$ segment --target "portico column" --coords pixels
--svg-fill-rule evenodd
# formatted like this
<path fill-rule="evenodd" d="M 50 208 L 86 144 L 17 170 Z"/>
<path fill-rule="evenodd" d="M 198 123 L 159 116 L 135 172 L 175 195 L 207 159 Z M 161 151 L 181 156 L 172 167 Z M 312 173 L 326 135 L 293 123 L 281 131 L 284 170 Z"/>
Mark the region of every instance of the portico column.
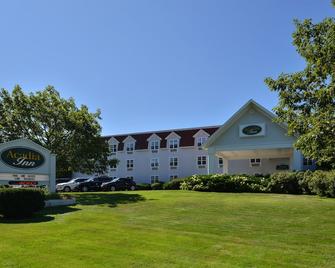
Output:
<path fill-rule="evenodd" d="M 217 173 L 216 168 L 216 156 L 214 152 L 209 152 L 208 157 L 208 164 L 207 168 L 208 166 L 207 174 L 213 174 Z"/>
<path fill-rule="evenodd" d="M 228 159 L 224 158 L 223 159 L 223 172 L 224 174 L 228 174 Z"/>
<path fill-rule="evenodd" d="M 298 171 L 303 169 L 302 167 L 303 161 L 303 157 L 300 151 L 293 149 L 292 155 L 290 159 L 290 169 Z"/>
<path fill-rule="evenodd" d="M 49 190 L 52 194 L 53 193 L 56 191 L 56 156 L 55 154 L 51 154 L 50 157 L 50 170 L 49 175 L 50 173 L 49 184 Z"/>

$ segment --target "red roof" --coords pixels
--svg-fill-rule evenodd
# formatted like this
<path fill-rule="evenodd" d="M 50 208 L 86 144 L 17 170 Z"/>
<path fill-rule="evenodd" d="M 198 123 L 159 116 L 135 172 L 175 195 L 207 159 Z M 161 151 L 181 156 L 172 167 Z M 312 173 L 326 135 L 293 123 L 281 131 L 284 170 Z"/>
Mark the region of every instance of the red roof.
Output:
<path fill-rule="evenodd" d="M 118 151 L 122 151 L 124 145 L 123 141 L 129 136 L 130 136 L 136 140 L 135 145 L 135 150 L 148 149 L 148 143 L 147 139 L 152 135 L 155 134 L 161 138 L 160 148 L 166 148 L 166 137 L 173 132 L 181 137 L 180 142 L 180 147 L 193 146 L 195 142 L 193 137 L 199 130 L 203 130 L 211 136 L 220 126 L 212 126 L 210 127 L 202 127 L 186 129 L 181 129 L 151 132 L 127 134 L 117 135 L 105 136 L 104 138 L 108 140 L 113 137 L 119 142 Z"/>

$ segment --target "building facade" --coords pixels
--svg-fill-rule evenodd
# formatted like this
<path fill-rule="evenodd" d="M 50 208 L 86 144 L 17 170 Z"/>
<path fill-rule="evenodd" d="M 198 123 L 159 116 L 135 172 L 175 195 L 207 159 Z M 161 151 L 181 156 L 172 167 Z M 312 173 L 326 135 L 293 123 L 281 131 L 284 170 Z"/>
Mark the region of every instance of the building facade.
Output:
<path fill-rule="evenodd" d="M 272 121 L 275 117 L 272 113 L 251 99 L 225 123 L 221 126 L 216 126 L 137 133 L 133 133 L 121 135 L 114 135 L 106 137 L 113 158 L 119 159 L 119 163 L 108 170 L 108 175 L 112 177 L 131 177 L 138 183 L 146 183 L 169 180 L 173 178 L 181 178 L 196 174 L 215 174 L 219 173 L 240 174 L 268 174 L 279 171 L 313 169 L 313 162 L 303 158 L 302 154 L 293 148 L 295 137 L 288 137 L 286 126 Z M 74 174 L 79 177 L 82 174 Z"/>

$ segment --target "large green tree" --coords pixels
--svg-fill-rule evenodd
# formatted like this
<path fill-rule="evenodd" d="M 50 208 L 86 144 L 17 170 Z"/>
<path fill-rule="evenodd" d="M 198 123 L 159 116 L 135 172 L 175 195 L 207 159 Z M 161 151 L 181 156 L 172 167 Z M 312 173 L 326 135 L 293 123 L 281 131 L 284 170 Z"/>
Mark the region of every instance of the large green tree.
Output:
<path fill-rule="evenodd" d="M 102 173 L 107 169 L 109 165 L 115 163 L 115 160 L 109 160 L 109 151 L 107 142 L 101 136 L 101 128 L 99 124 L 100 114 L 99 110 L 94 113 L 89 112 L 87 106 L 77 107 L 73 98 L 65 99 L 50 85 L 43 90 L 35 93 L 25 94 L 19 86 L 16 86 L 11 93 L 5 89 L 0 89 L 0 142 L 21 138 L 28 138 L 50 150 L 53 153 L 57 154 L 57 176 L 68 176 L 71 172 Z"/>
<path fill-rule="evenodd" d="M 278 122 L 285 122 L 288 127 L 288 134 L 297 136 L 295 147 L 300 150 L 306 157 L 316 160 L 319 165 L 323 167 L 330 167 L 335 168 L 335 77 L 335 22 L 334 18 L 327 18 L 322 21 L 314 24 L 310 18 L 303 21 L 295 20 L 296 29 L 293 35 L 293 43 L 298 53 L 305 59 L 306 65 L 305 69 L 296 73 L 286 74 L 281 74 L 277 79 L 267 78 L 264 80 L 271 90 L 277 92 L 279 96 L 279 103 L 274 110 L 278 117 Z"/>

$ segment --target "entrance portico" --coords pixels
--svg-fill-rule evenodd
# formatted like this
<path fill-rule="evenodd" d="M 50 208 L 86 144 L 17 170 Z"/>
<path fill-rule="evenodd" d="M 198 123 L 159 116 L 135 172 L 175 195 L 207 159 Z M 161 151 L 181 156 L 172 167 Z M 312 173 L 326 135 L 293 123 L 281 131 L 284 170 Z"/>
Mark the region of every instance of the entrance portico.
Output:
<path fill-rule="evenodd" d="M 247 174 L 267 174 L 282 170 L 298 170 L 302 169 L 302 155 L 292 147 L 296 138 L 287 136 L 287 130 L 285 126 L 272 121 L 276 116 L 254 101 L 250 100 L 222 126 L 214 133 L 204 146 L 208 151 L 209 158 L 208 173 L 210 174 L 215 173 L 215 165 L 217 157 L 223 158 L 223 173 L 234 174 L 242 173 Z"/>

